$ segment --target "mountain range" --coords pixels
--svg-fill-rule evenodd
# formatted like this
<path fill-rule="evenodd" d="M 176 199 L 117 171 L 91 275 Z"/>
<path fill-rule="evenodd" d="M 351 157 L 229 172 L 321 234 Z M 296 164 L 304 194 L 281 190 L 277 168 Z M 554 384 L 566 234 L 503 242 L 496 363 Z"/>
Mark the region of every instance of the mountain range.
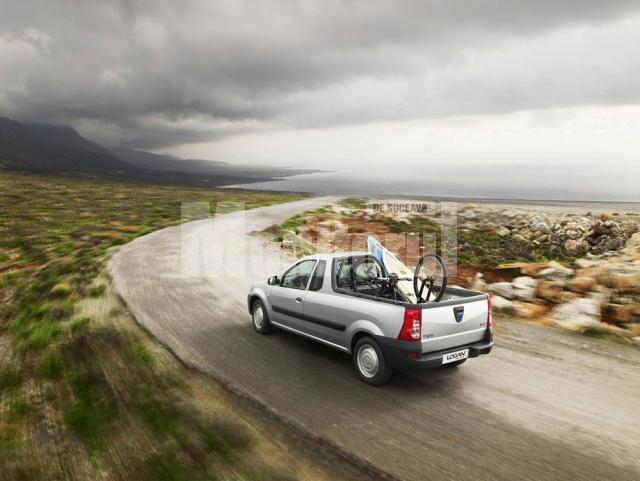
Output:
<path fill-rule="evenodd" d="M 11 119 L 0 117 L 0 168 L 35 172 L 76 173 L 92 174 L 103 177 L 142 181 L 218 185 L 227 185 L 239 183 L 261 182 L 279 177 L 315 172 L 315 170 L 237 165 L 224 162 L 198 159 L 182 159 L 168 155 L 162 155 L 144 151 L 120 148 L 106 148 L 83 137 L 71 127 L 29 122 L 22 123 Z"/>

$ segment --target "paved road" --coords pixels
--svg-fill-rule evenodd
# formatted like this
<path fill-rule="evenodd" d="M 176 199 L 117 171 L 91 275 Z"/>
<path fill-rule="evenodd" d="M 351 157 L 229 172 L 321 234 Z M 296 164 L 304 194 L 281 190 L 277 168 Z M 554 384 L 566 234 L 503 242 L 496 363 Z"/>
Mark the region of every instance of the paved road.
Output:
<path fill-rule="evenodd" d="M 357 381 L 349 356 L 283 332 L 261 337 L 253 332 L 245 303 L 250 282 L 280 271 L 289 259 L 259 236 L 245 235 L 282 220 L 302 210 L 331 202 L 331 198 L 318 198 L 225 215 L 152 233 L 123 247 L 111 260 L 110 269 L 117 289 L 140 322 L 187 363 L 229 381 L 279 412 L 401 479 L 501 480 L 640 479 L 640 350 L 547 328 L 497 320 L 496 346 L 491 355 L 469 361 L 458 369 L 432 370 L 398 376 L 385 388 L 374 388 Z"/>

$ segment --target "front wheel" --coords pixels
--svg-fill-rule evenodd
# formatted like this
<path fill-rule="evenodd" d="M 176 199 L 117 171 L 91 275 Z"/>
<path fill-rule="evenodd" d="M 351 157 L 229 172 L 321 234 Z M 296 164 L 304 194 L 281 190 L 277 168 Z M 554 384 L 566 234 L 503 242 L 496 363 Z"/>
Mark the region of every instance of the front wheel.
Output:
<path fill-rule="evenodd" d="M 391 378 L 393 371 L 387 363 L 384 357 L 382 350 L 377 342 L 372 338 L 367 336 L 360 339 L 356 344 L 353 351 L 353 360 L 354 366 L 358 375 L 362 381 L 368 384 L 376 386 L 384 385 Z"/>
<path fill-rule="evenodd" d="M 267 334 L 272 331 L 272 326 L 268 317 L 266 310 L 262 301 L 258 299 L 253 304 L 252 314 L 252 318 L 253 324 L 255 331 L 261 334 Z"/>

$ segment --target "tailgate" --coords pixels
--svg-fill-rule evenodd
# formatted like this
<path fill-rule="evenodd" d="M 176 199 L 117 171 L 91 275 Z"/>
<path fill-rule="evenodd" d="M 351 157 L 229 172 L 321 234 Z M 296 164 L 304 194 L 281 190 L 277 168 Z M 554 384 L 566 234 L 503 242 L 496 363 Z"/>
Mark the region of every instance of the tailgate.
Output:
<path fill-rule="evenodd" d="M 488 310 L 488 302 L 485 294 L 468 298 L 425 305 L 422 310 L 422 353 L 444 350 L 475 342 L 481 341 L 485 336 Z"/>

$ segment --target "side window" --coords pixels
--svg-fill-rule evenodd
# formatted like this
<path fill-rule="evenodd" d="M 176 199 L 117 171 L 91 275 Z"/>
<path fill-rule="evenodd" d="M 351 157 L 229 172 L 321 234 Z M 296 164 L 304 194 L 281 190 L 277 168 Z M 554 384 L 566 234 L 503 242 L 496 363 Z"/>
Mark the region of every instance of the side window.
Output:
<path fill-rule="evenodd" d="M 282 279 L 281 286 L 291 288 L 305 290 L 308 283 L 311 273 L 316 262 L 315 260 L 306 260 L 308 261 L 303 261 L 297 264 L 284 274 Z"/>
<path fill-rule="evenodd" d="M 349 287 L 351 284 L 351 269 L 352 261 L 358 260 L 350 257 L 341 259 L 336 262 L 336 273 L 337 287 L 341 288 L 344 287 Z"/>
<path fill-rule="evenodd" d="M 362 257 L 349 257 L 341 259 L 336 262 L 336 286 L 339 288 L 350 288 L 352 284 L 352 264 L 356 262 Z M 364 284 L 365 279 L 369 273 L 376 273 L 377 269 L 377 265 L 372 262 L 365 262 L 361 263 L 355 275 L 357 284 Z M 370 269 L 375 269 L 374 271 L 370 272 Z"/>
<path fill-rule="evenodd" d="M 326 261 L 322 260 L 318 262 L 318 264 L 314 272 L 309 289 L 311 291 L 318 291 L 322 288 L 326 267 Z"/>

